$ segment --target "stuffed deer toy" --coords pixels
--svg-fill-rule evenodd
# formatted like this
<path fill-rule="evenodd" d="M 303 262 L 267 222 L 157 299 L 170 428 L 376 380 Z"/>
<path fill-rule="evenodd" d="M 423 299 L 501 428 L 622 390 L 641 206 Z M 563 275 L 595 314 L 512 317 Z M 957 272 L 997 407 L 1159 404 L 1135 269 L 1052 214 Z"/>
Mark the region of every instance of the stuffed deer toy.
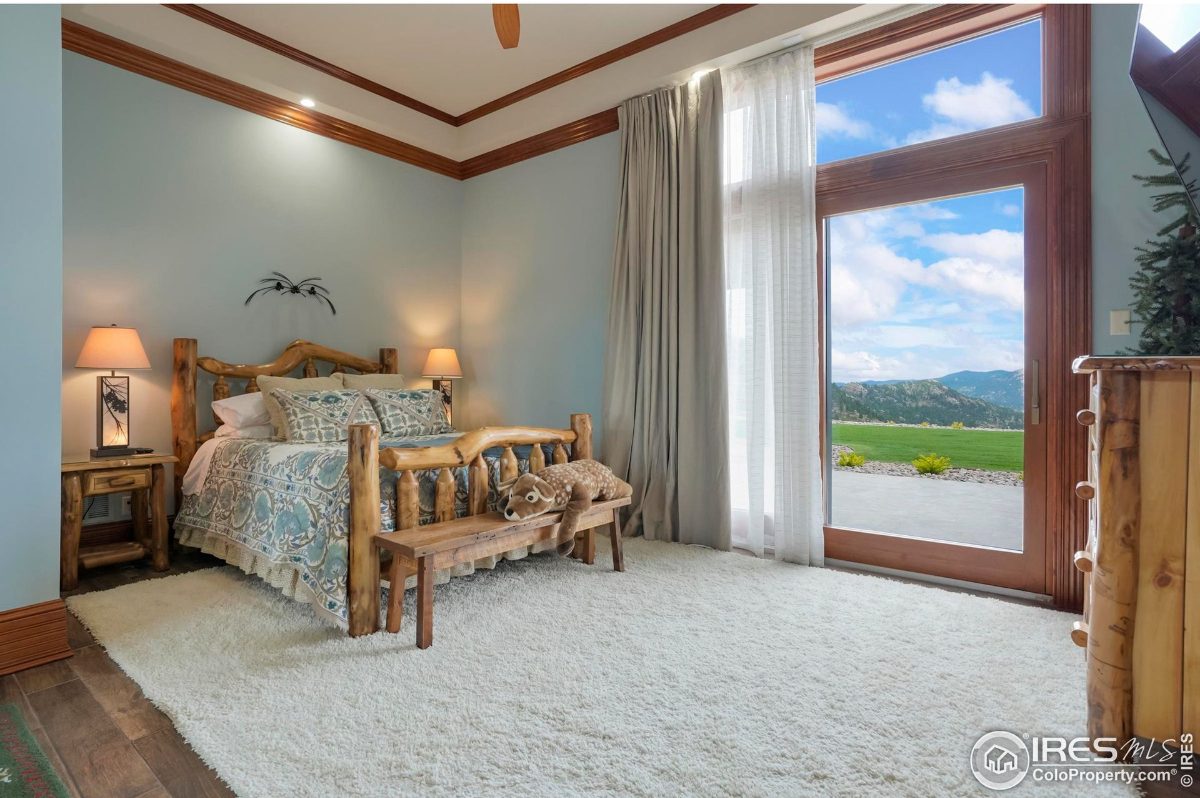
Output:
<path fill-rule="evenodd" d="M 596 499 L 604 501 L 632 496 L 632 486 L 615 476 L 607 466 L 593 460 L 581 460 L 549 466 L 536 473 L 528 473 L 497 486 L 504 515 L 508 520 L 523 520 L 550 512 L 563 511 L 557 541 L 557 552 L 565 557 L 573 551 L 578 521 Z"/>

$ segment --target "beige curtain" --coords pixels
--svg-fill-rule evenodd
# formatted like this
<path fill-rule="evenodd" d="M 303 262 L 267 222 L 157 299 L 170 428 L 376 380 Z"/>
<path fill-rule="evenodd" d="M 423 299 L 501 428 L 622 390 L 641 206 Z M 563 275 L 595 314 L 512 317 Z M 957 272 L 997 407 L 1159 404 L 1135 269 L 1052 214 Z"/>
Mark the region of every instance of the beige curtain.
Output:
<path fill-rule="evenodd" d="M 604 452 L 612 468 L 633 486 L 633 503 L 625 525 L 626 534 L 644 533 L 646 538 L 700 544 L 722 549 L 730 548 L 727 397 L 724 325 L 725 321 L 722 228 L 721 145 L 722 117 L 721 78 L 715 70 L 684 85 L 630 99 L 620 106 L 622 173 L 605 369 Z"/>

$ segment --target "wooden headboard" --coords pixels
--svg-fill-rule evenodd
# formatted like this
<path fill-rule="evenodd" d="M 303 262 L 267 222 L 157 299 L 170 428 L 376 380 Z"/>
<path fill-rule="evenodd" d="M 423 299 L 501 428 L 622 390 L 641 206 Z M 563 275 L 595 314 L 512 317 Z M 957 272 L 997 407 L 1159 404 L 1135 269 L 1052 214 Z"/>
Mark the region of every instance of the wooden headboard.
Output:
<path fill-rule="evenodd" d="M 258 392 L 257 380 L 259 376 L 285 376 L 302 367 L 304 377 L 318 376 L 318 361 L 332 364 L 334 373 L 350 370 L 360 373 L 398 373 L 398 351 L 394 348 L 380 348 L 378 360 L 371 360 L 303 340 L 292 341 L 273 362 L 259 365 L 229 363 L 210 357 L 199 357 L 197 339 L 175 338 L 173 344 L 173 367 L 171 404 L 173 451 L 179 462 L 175 468 L 175 499 L 177 509 L 180 503 L 182 480 L 200 442 L 211 436 L 211 431 L 219 422 L 214 416 L 211 428 L 202 436 L 197 408 L 197 379 L 199 370 L 216 376 L 212 388 L 212 401 L 227 398 L 231 391 L 228 379 L 245 380 L 245 393 Z"/>

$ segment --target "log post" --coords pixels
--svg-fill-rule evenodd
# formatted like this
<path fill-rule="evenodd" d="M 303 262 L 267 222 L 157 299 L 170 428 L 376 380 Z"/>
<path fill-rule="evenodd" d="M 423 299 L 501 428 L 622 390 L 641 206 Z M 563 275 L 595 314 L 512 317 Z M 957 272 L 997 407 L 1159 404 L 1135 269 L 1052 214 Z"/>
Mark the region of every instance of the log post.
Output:
<path fill-rule="evenodd" d="M 528 461 L 529 467 L 529 473 L 537 473 L 545 468 L 545 456 L 541 444 L 534 444 L 532 445 Z"/>
<path fill-rule="evenodd" d="M 511 446 L 505 446 L 499 462 L 499 478 L 501 482 L 505 482 L 514 479 L 518 476 L 519 472 L 518 460 Z M 531 449 L 530 461 L 532 470 L 533 450 L 540 450 L 539 446 L 535 444 Z"/>
<path fill-rule="evenodd" d="M 197 339 L 177 338 L 173 342 L 173 367 L 171 397 L 171 409 L 173 454 L 179 459 L 174 468 L 174 500 L 177 511 L 182 501 L 182 480 L 196 451 L 197 443 L 196 381 L 197 367 Z"/>
<path fill-rule="evenodd" d="M 1091 573 L 1092 599 L 1089 608 L 1087 646 L 1088 679 L 1087 683 L 1088 737 L 1113 737 L 1122 745 L 1132 736 L 1132 669 L 1134 622 L 1137 592 L 1140 503 L 1140 442 L 1139 421 L 1140 381 L 1138 373 L 1107 371 L 1100 373 L 1100 439 L 1102 446 L 1098 478 L 1098 532 Z"/>
<path fill-rule="evenodd" d="M 553 464 L 557 465 L 568 462 L 567 452 L 561 443 L 556 443 L 553 450 L 552 455 Z"/>
<path fill-rule="evenodd" d="M 169 532 L 167 523 L 165 469 L 164 464 L 153 464 L 151 469 L 150 507 L 151 517 L 151 543 L 150 547 L 153 569 L 159 572 L 169 570 Z"/>
<path fill-rule="evenodd" d="M 419 485 L 414 473 L 406 469 L 396 481 L 396 530 L 416 528 L 419 522 Z M 386 618 L 386 628 L 389 633 L 395 633 L 399 631 L 403 614 L 403 604 L 407 577 L 411 570 L 399 552 L 394 552 L 389 571 L 389 602 Z"/>
<path fill-rule="evenodd" d="M 78 557 L 82 525 L 83 509 L 82 480 L 80 472 L 68 472 L 62 475 L 61 493 L 60 564 L 60 586 L 62 590 L 71 590 L 78 586 L 79 561 Z"/>
<path fill-rule="evenodd" d="M 396 485 L 397 498 L 396 529 L 408 529 L 418 526 L 420 510 L 419 503 L 419 487 L 415 474 L 410 470 L 405 470 L 397 480 Z"/>
<path fill-rule="evenodd" d="M 213 402 L 219 401 L 228 398 L 230 394 L 229 386 L 223 375 L 218 375 L 212 387 L 212 398 Z M 219 427 L 223 422 L 214 410 L 213 413 L 213 420 Z"/>
<path fill-rule="evenodd" d="M 572 445 L 572 460 L 593 459 L 592 432 L 592 419 L 590 414 L 584 413 L 571 414 L 570 428 L 576 433 L 576 439 Z"/>
<path fill-rule="evenodd" d="M 318 376 L 318 371 L 313 358 L 309 357 L 306 361 L 303 370 L 303 374 L 305 378 L 314 378 Z"/>
<path fill-rule="evenodd" d="M 436 484 L 435 497 L 435 522 L 441 522 L 453 520 L 455 516 L 455 504 L 456 484 L 452 471 L 444 466 L 439 472 Z"/>
<path fill-rule="evenodd" d="M 481 451 L 474 459 L 468 469 L 468 507 L 467 511 L 469 515 L 482 515 L 486 510 L 488 491 L 488 467 Z"/>
<path fill-rule="evenodd" d="M 380 348 L 379 353 L 379 361 L 382 368 L 380 373 L 391 374 L 399 374 L 398 359 L 398 350 L 394 348 Z"/>
<path fill-rule="evenodd" d="M 348 470 L 350 486 L 350 522 L 348 544 L 348 624 L 351 637 L 369 634 L 378 630 L 380 606 L 380 588 L 379 559 L 373 543 L 373 537 L 381 531 L 379 451 L 379 428 L 369 424 L 354 424 L 349 428 L 348 455 Z"/>

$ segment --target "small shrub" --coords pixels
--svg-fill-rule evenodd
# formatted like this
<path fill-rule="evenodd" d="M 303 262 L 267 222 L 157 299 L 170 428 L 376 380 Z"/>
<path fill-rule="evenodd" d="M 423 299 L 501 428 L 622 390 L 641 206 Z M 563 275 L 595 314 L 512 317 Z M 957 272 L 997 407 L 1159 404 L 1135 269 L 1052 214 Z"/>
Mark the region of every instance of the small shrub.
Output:
<path fill-rule="evenodd" d="M 865 464 L 866 460 L 865 456 L 854 452 L 853 449 L 839 453 L 837 461 L 837 465 L 843 467 L 857 468 Z"/>
<path fill-rule="evenodd" d="M 922 421 L 919 426 L 922 427 L 931 427 L 930 422 L 926 421 Z"/>
<path fill-rule="evenodd" d="M 950 467 L 951 461 L 949 457 L 938 455 L 933 453 L 921 454 L 911 462 L 919 474 L 942 474 Z"/>
<path fill-rule="evenodd" d="M 965 428 L 964 423 L 960 421 L 956 421 L 951 423 L 950 428 L 956 430 L 961 430 Z"/>

